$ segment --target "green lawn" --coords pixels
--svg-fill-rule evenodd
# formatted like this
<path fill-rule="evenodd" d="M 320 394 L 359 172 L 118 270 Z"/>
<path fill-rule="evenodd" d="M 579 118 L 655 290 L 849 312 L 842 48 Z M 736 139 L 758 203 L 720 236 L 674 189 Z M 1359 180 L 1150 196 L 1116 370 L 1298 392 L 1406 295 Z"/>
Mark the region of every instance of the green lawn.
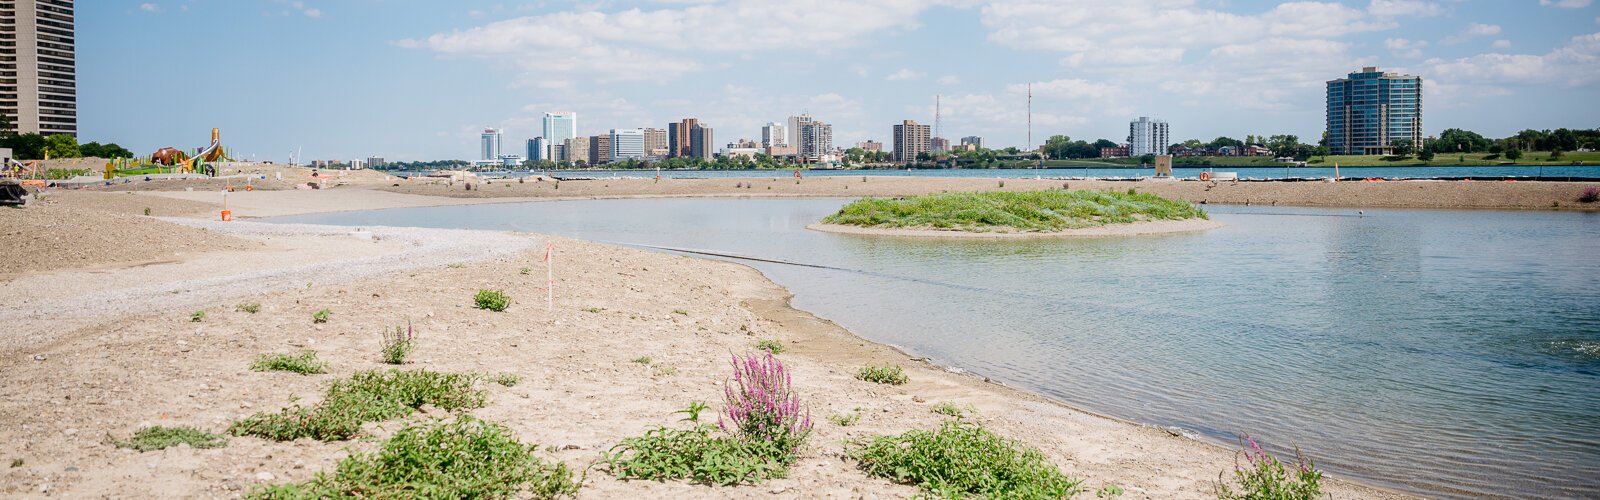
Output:
<path fill-rule="evenodd" d="M 1013 192 L 948 193 L 899 198 L 863 198 L 847 205 L 834 214 L 823 219 L 823 223 L 886 228 L 928 228 L 983 232 L 1014 230 L 1021 231 L 1054 231 L 1150 220 L 1177 220 L 1208 217 L 1206 213 L 1193 205 L 1146 193 L 1135 193 L 1131 188 L 1128 192 L 1069 190 Z"/>

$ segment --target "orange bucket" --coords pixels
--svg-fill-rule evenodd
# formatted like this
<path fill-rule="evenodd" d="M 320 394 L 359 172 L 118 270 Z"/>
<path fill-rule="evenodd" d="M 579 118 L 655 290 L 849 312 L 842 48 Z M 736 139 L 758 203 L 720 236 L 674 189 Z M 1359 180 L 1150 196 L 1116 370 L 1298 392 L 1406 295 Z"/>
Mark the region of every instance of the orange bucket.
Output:
<path fill-rule="evenodd" d="M 221 221 L 231 221 L 232 219 L 230 210 L 221 210 Z"/>

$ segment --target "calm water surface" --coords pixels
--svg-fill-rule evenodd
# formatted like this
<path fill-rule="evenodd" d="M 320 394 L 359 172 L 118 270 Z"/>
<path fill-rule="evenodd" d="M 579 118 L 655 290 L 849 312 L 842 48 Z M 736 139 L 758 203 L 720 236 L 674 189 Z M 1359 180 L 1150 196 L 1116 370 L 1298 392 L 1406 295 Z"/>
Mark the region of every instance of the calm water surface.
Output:
<path fill-rule="evenodd" d="M 1537 166 L 1382 167 L 1345 167 L 1338 170 L 1341 178 L 1427 179 L 1432 178 L 1495 177 L 1540 178 L 1552 180 L 1600 178 L 1600 165 L 1568 165 Z M 1037 169 L 959 169 L 877 170 L 807 170 L 805 176 L 889 176 L 1004 178 L 1076 178 L 1080 177 L 1103 178 L 1132 178 L 1153 176 L 1154 168 L 1063 168 Z M 1174 176 L 1180 178 L 1197 178 L 1202 171 L 1236 172 L 1241 179 L 1277 179 L 1292 178 L 1317 179 L 1334 177 L 1335 169 L 1331 167 L 1219 167 L 1206 168 L 1192 167 L 1174 167 Z M 707 170 L 703 171 L 662 171 L 661 176 L 669 178 L 792 177 L 792 170 L 732 170 L 722 171 Z M 549 173 L 561 178 L 620 177 L 654 177 L 655 170 L 557 170 Z M 498 172 L 484 175 L 524 176 L 529 172 Z M 398 174 L 424 174 L 428 172 L 392 172 Z"/>
<path fill-rule="evenodd" d="M 748 262 L 795 293 L 794 305 L 835 321 L 864 337 L 1116 417 L 1181 428 L 1224 441 L 1246 431 L 1279 451 L 1297 444 L 1327 470 L 1434 496 L 1600 497 L 1600 214 L 1421 210 L 1326 210 L 1286 208 L 1208 207 L 1225 228 L 1191 235 L 1078 240 L 982 241 L 881 238 L 812 232 L 803 229 L 847 200 L 670 199 L 555 202 L 404 209 L 279 218 L 286 222 L 525 230 L 603 241 L 711 250 L 841 267 L 865 273 Z"/>

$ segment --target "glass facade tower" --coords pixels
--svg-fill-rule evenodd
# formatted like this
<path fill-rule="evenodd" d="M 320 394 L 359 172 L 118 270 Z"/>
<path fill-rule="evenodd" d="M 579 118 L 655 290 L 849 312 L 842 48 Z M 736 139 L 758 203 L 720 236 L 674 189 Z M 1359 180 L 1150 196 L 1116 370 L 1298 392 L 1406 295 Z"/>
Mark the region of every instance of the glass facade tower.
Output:
<path fill-rule="evenodd" d="M 1387 155 L 1394 153 L 1393 142 L 1399 140 L 1410 140 L 1414 147 L 1422 147 L 1422 97 L 1423 85 L 1421 77 L 1381 72 L 1377 67 L 1367 67 L 1358 72 L 1350 73 L 1347 78 L 1327 82 L 1327 123 L 1328 147 L 1334 155 Z"/>

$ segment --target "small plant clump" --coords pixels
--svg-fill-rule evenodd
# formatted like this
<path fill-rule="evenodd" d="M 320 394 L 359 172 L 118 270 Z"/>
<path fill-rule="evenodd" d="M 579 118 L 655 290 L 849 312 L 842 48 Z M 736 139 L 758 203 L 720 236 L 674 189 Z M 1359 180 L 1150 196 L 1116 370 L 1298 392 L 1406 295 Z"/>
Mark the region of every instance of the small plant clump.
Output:
<path fill-rule="evenodd" d="M 898 436 L 878 436 L 855 444 L 849 455 L 859 462 L 859 468 L 869 475 L 917 486 L 929 496 L 951 498 L 972 496 L 996 498 L 1066 498 L 1081 491 L 1079 480 L 1066 476 L 1038 450 L 1021 446 L 978 425 L 959 421 L 946 421 L 938 431 L 912 430 Z"/>
<path fill-rule="evenodd" d="M 145 207 L 143 210 L 143 215 L 148 216 L 152 215 L 152 209 L 149 207 Z"/>
<path fill-rule="evenodd" d="M 687 316 L 688 315 L 688 311 L 680 308 L 681 309 L 674 309 L 672 312 L 675 314 Z"/>
<path fill-rule="evenodd" d="M 724 412 L 719 418 L 719 427 L 744 441 L 771 445 L 791 457 L 808 436 L 812 427 L 810 416 L 791 387 L 792 380 L 782 363 L 769 352 L 764 357 L 752 356 L 743 359 L 736 355 L 731 359 L 735 369 L 733 380 L 724 386 Z"/>
<path fill-rule="evenodd" d="M 768 340 L 761 340 L 756 344 L 756 348 L 760 350 L 765 351 L 771 354 L 782 354 L 786 349 L 782 343 L 776 340 Z"/>
<path fill-rule="evenodd" d="M 327 323 L 331 316 L 331 311 L 325 308 L 315 312 L 312 316 L 313 322 L 318 324 Z"/>
<path fill-rule="evenodd" d="M 593 313 L 599 313 L 604 311 L 604 308 L 594 307 L 584 308 L 584 312 Z"/>
<path fill-rule="evenodd" d="M 316 351 L 306 350 L 297 355 L 292 355 L 279 353 L 258 355 L 250 365 L 250 369 L 257 372 L 282 371 L 297 373 L 303 375 L 326 373 L 327 363 L 317 359 Z"/>
<path fill-rule="evenodd" d="M 653 360 L 650 356 L 640 356 L 630 361 L 647 366 L 652 364 Z"/>
<path fill-rule="evenodd" d="M 965 416 L 968 410 L 955 404 L 956 403 L 946 401 L 938 404 L 932 409 L 934 413 L 947 416 L 960 418 Z"/>
<path fill-rule="evenodd" d="M 405 416 L 426 403 L 448 411 L 483 407 L 487 393 L 472 388 L 477 377 L 471 374 L 448 373 L 425 370 L 409 371 L 392 370 L 382 371 L 371 370 L 356 373 L 346 379 L 335 380 L 327 389 L 321 402 L 311 407 L 293 406 L 275 413 L 263 412 L 233 423 L 228 431 L 238 436 L 254 436 L 277 441 L 290 441 L 304 437 L 325 441 L 347 440 L 359 433 L 361 424 Z"/>
<path fill-rule="evenodd" d="M 154 451 L 185 444 L 192 448 L 202 449 L 222 447 L 226 445 L 226 438 L 222 436 L 190 427 L 182 426 L 170 427 L 152 426 L 138 429 L 128 440 L 115 441 L 114 445 L 120 448 L 133 449 L 142 452 Z M 13 467 L 21 465 L 14 463 Z"/>
<path fill-rule="evenodd" d="M 1600 200 L 1600 188 L 1590 187 L 1585 189 L 1584 193 L 1579 197 L 1577 201 L 1583 203 L 1594 203 Z"/>
<path fill-rule="evenodd" d="M 1216 492 L 1219 499 L 1230 500 L 1278 499 L 1287 500 L 1309 500 L 1322 498 L 1321 484 L 1322 474 L 1314 465 L 1296 449 L 1296 463 L 1292 468 L 1265 451 L 1247 434 L 1241 444 L 1245 448 L 1239 453 L 1246 459 L 1247 464 L 1238 464 L 1236 454 L 1235 475 L 1232 484 L 1224 483 L 1220 472 L 1216 486 Z"/>
<path fill-rule="evenodd" d="M 527 275 L 531 274 L 532 269 L 529 267 L 524 267 L 520 268 L 519 273 L 523 275 Z"/>
<path fill-rule="evenodd" d="M 206 316 L 206 312 L 203 310 L 199 310 L 192 313 L 190 317 L 191 322 L 199 322 L 203 321 Z"/>
<path fill-rule="evenodd" d="M 512 387 L 520 383 L 522 379 L 522 376 L 512 373 L 499 373 L 494 377 L 494 381 L 499 384 L 506 387 Z"/>
<path fill-rule="evenodd" d="M 258 303 L 250 302 L 252 303 L 241 303 L 236 306 L 236 312 L 244 312 L 250 314 L 255 314 L 260 311 L 261 305 Z"/>
<path fill-rule="evenodd" d="M 828 420 L 835 425 L 843 427 L 852 426 L 859 422 L 862 416 L 860 409 L 856 408 L 853 412 L 837 414 L 828 416 Z"/>
<path fill-rule="evenodd" d="M 488 310 L 496 312 L 503 312 L 508 306 L 510 302 L 510 297 L 506 295 L 503 291 L 495 290 L 480 289 L 474 297 L 475 306 L 480 309 Z"/>
<path fill-rule="evenodd" d="M 890 385 L 904 385 L 908 380 L 908 378 L 900 366 L 866 366 L 859 369 L 855 376 L 859 380 Z"/>
<path fill-rule="evenodd" d="M 384 330 L 381 352 L 383 362 L 395 365 L 404 364 L 407 357 L 415 348 L 415 339 L 414 330 L 409 320 L 404 330 L 397 325 L 392 332 Z"/>
<path fill-rule="evenodd" d="M 518 441 L 506 427 L 462 414 L 451 421 L 439 421 L 407 426 L 390 438 L 375 453 L 355 453 L 341 460 L 332 474 L 322 472 L 308 482 L 259 487 L 249 492 L 248 499 L 300 499 L 353 497 L 372 498 L 508 498 L 526 496 L 544 499 L 575 495 L 579 486 L 562 462 L 547 463 L 536 456 L 537 445 L 525 445 Z"/>

